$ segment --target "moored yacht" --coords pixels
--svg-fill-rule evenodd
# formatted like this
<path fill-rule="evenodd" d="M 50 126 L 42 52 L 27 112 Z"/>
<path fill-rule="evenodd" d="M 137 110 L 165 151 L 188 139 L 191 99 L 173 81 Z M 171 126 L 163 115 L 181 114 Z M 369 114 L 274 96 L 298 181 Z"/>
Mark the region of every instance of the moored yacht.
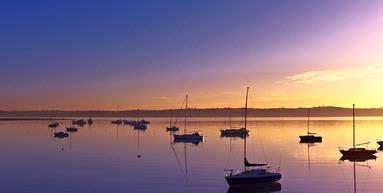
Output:
<path fill-rule="evenodd" d="M 220 130 L 222 138 L 223 137 L 246 137 L 248 135 L 249 131 L 245 128 L 241 128 L 235 129 L 236 128 L 232 128 L 228 129 L 222 129 Z"/>
<path fill-rule="evenodd" d="M 68 132 L 76 132 L 79 130 L 77 128 L 72 126 L 73 127 L 67 127 L 66 130 Z"/>
<path fill-rule="evenodd" d="M 59 126 L 60 124 L 57 122 L 51 122 L 53 123 L 49 123 L 48 127 L 53 128 L 55 128 Z"/>
<path fill-rule="evenodd" d="M 310 111 L 308 108 L 308 112 L 307 129 L 307 135 L 303 135 L 299 136 L 300 138 L 300 142 L 303 143 L 311 143 L 322 142 L 322 138 L 323 137 L 319 136 L 314 135 L 317 133 L 311 133 L 310 130 Z"/>
<path fill-rule="evenodd" d="M 54 132 L 54 137 L 57 138 L 65 138 L 69 136 L 69 134 L 65 132 Z"/>
<path fill-rule="evenodd" d="M 375 150 L 363 148 L 355 147 L 358 146 L 370 144 L 368 143 L 370 142 L 358 144 L 355 144 L 355 106 L 353 103 L 353 147 L 348 149 L 340 149 L 341 154 L 342 154 L 344 159 L 349 159 L 347 158 L 354 159 L 362 159 L 366 157 L 372 157 L 377 151 Z"/>
<path fill-rule="evenodd" d="M 246 151 L 246 137 L 244 140 L 244 169 L 242 170 L 225 170 L 228 171 L 228 172 L 225 178 L 229 185 L 231 186 L 247 184 L 265 184 L 275 182 L 281 179 L 281 175 L 279 172 L 271 170 L 267 165 L 268 164 L 263 164 L 249 163 L 246 157 L 247 152 Z M 247 87 L 246 95 L 245 112 L 245 128 L 247 128 L 247 107 L 248 95 L 249 87 Z"/>
<path fill-rule="evenodd" d="M 84 126 L 87 122 L 86 121 L 82 119 L 77 119 L 79 120 L 73 120 L 72 123 L 74 125 Z"/>
<path fill-rule="evenodd" d="M 187 119 L 188 101 L 188 95 L 186 95 L 185 110 L 184 127 L 184 134 L 175 134 L 173 135 L 174 139 L 174 141 L 181 142 L 199 142 L 203 141 L 203 137 L 199 132 L 195 132 L 187 133 L 186 128 Z"/>

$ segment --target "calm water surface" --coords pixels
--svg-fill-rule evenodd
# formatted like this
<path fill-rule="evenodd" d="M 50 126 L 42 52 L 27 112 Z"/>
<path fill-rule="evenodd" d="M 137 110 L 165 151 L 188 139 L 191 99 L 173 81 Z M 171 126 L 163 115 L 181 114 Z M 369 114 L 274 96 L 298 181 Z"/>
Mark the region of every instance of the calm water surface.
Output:
<path fill-rule="evenodd" d="M 0 192 L 93 192 L 107 192 L 111 193 L 130 192 L 160 193 L 179 192 L 185 193 L 198 192 L 223 193 L 228 191 L 228 186 L 224 178 L 224 169 L 242 169 L 243 151 L 243 138 L 221 138 L 219 129 L 229 125 L 226 118 L 195 118 L 188 121 L 188 129 L 202 131 L 207 140 L 197 145 L 179 143 L 173 144 L 170 134 L 165 131 L 169 119 L 153 118 L 146 131 L 137 131 L 129 126 L 118 126 L 110 124 L 110 119 L 96 119 L 93 125 L 80 128 L 78 132 L 65 139 L 54 139 L 51 132 L 64 130 L 69 125 L 69 121 L 63 121 L 63 125 L 56 129 L 47 129 L 48 121 L 16 121 L 0 122 L 0 150 L 1 154 L 0 177 Z M 280 192 L 308 193 L 354 192 L 353 162 L 341 161 L 338 147 L 350 147 L 352 143 L 352 123 L 350 118 L 317 118 L 312 121 L 312 132 L 316 132 L 323 136 L 323 142 L 315 145 L 299 144 L 299 135 L 306 133 L 306 122 L 304 118 L 298 119 L 281 118 L 283 119 L 252 119 L 249 124 L 250 134 L 248 138 L 248 159 L 253 162 L 266 162 L 275 168 L 279 167 L 282 175 Z M 357 192 L 370 193 L 383 192 L 383 154 L 379 152 L 376 160 L 356 163 L 356 186 Z M 369 148 L 377 148 L 376 139 L 383 138 L 383 119 L 377 118 L 357 120 L 357 143 L 371 141 Z M 232 124 L 240 127 L 240 118 Z"/>

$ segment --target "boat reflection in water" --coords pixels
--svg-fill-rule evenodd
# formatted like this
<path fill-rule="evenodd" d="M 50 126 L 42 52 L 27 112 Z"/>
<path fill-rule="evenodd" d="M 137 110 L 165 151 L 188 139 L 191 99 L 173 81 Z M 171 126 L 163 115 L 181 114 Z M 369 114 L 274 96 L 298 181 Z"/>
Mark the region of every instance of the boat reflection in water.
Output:
<path fill-rule="evenodd" d="M 255 184 L 247 185 L 240 185 L 230 186 L 230 187 L 227 192 L 228 193 L 267 193 L 280 192 L 282 188 L 281 189 L 281 184 L 277 182 L 272 182 L 274 183 Z"/>
<path fill-rule="evenodd" d="M 357 179 L 356 170 L 356 166 L 363 167 L 367 167 L 368 169 L 372 168 L 368 165 L 368 162 L 366 165 L 358 164 L 356 163 L 360 163 L 367 162 L 369 160 L 375 160 L 377 157 L 373 155 L 370 155 L 370 156 L 362 158 L 350 158 L 352 159 L 343 156 L 340 160 L 343 161 L 347 160 L 351 162 L 353 162 L 353 192 L 356 193 L 357 193 Z M 365 186 L 366 184 L 362 185 Z M 362 191 L 363 193 L 363 190 Z"/>

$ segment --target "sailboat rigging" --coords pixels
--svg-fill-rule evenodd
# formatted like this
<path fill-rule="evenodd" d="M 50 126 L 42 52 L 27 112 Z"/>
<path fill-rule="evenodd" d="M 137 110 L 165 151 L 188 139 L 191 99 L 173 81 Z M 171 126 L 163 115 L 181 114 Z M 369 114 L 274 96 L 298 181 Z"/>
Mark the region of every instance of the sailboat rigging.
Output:
<path fill-rule="evenodd" d="M 174 132 L 179 131 L 179 129 L 176 125 L 178 121 L 178 119 L 182 110 L 183 106 L 183 102 L 181 106 L 181 107 L 177 113 L 177 114 L 176 118 L 173 124 L 172 121 L 172 110 L 170 113 L 171 116 L 170 117 L 169 127 L 166 128 L 166 131 Z"/>
<path fill-rule="evenodd" d="M 300 138 L 300 143 L 311 143 L 322 142 L 322 138 L 323 137 L 319 136 L 314 135 L 317 133 L 311 133 L 310 130 L 310 109 L 308 109 L 307 127 L 307 133 L 308 134 L 299 136 Z"/>
<path fill-rule="evenodd" d="M 346 160 L 344 159 L 353 160 L 363 160 L 367 158 L 374 157 L 375 157 L 374 154 L 378 152 L 375 150 L 363 148 L 359 148 L 355 146 L 365 145 L 369 143 L 370 142 L 358 144 L 355 144 L 355 104 L 353 104 L 353 147 L 348 149 L 340 149 L 341 154 L 343 155 L 341 159 Z"/>
<path fill-rule="evenodd" d="M 202 142 L 203 140 L 203 136 L 198 132 L 187 133 L 187 121 L 188 103 L 188 95 L 186 95 L 185 104 L 185 109 L 184 126 L 184 134 L 175 134 L 173 135 L 174 139 L 174 142 L 190 142 L 195 143 Z"/>
<path fill-rule="evenodd" d="M 244 170 L 242 171 L 228 170 L 225 171 L 229 171 L 225 177 L 226 180 L 230 186 L 247 184 L 251 184 L 270 183 L 275 182 L 281 179 L 281 174 L 278 172 L 271 171 L 269 168 L 265 168 L 266 164 L 249 163 L 247 159 L 247 150 L 246 137 L 244 140 Z M 249 88 L 248 86 L 246 90 L 245 115 L 245 129 L 247 129 L 247 110 L 248 98 Z M 254 169 L 250 169 L 253 167 L 258 167 Z"/>
<path fill-rule="evenodd" d="M 239 137 L 244 138 L 248 136 L 249 130 L 248 130 L 245 128 L 232 128 L 231 123 L 231 115 L 230 117 L 230 127 L 227 129 L 222 129 L 220 130 L 221 134 L 221 137 Z"/>

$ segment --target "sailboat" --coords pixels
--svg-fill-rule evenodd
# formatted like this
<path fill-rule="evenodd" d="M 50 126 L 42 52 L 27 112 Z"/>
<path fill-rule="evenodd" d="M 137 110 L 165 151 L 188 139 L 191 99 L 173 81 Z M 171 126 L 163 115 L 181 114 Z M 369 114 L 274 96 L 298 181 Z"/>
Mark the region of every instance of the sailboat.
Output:
<path fill-rule="evenodd" d="M 186 95 L 186 103 L 185 110 L 184 127 L 184 134 L 175 134 L 173 135 L 175 143 L 176 142 L 199 142 L 203 141 L 203 136 L 198 132 L 187 133 L 186 128 L 187 119 L 188 101 L 188 95 Z"/>
<path fill-rule="evenodd" d="M 79 129 L 73 126 L 73 122 L 71 122 L 71 126 L 66 128 L 66 131 L 69 132 L 77 132 L 78 130 Z"/>
<path fill-rule="evenodd" d="M 300 138 L 300 143 L 311 143 L 322 142 L 322 137 L 320 136 L 315 136 L 316 133 L 311 133 L 310 130 L 310 111 L 308 108 L 308 112 L 307 129 L 307 135 L 303 135 L 299 136 Z"/>
<path fill-rule="evenodd" d="M 272 171 L 268 168 L 263 166 L 267 166 L 267 164 L 263 164 L 249 163 L 246 156 L 246 137 L 244 140 L 244 171 L 227 170 L 228 172 L 225 178 L 229 185 L 231 186 L 247 184 L 251 184 L 270 183 L 275 182 L 281 179 L 281 173 Z M 247 87 L 246 95 L 245 112 L 245 128 L 247 128 L 247 109 L 248 97 L 249 87 Z"/>
<path fill-rule="evenodd" d="M 55 128 L 59 126 L 60 124 L 59 123 L 55 121 L 56 122 L 49 123 L 48 127 L 51 128 Z"/>
<path fill-rule="evenodd" d="M 167 131 L 175 132 L 180 130 L 178 129 L 180 128 L 176 127 L 176 124 L 178 119 L 178 115 L 174 123 L 173 125 L 172 122 L 172 111 L 171 113 L 169 123 L 169 127 L 166 128 L 166 132 Z"/>
<path fill-rule="evenodd" d="M 222 129 L 220 130 L 221 134 L 221 137 L 244 137 L 248 136 L 249 130 L 248 130 L 245 128 L 232 128 L 231 123 L 231 116 L 230 119 L 230 127 L 227 129 Z"/>
<path fill-rule="evenodd" d="M 355 104 L 353 104 L 353 147 L 348 149 L 340 149 L 340 151 L 345 159 L 362 159 L 370 157 L 375 155 L 374 154 L 378 152 L 375 150 L 368 149 L 364 148 L 358 148 L 355 146 L 365 145 L 369 143 L 370 142 L 359 144 L 355 144 Z"/>

